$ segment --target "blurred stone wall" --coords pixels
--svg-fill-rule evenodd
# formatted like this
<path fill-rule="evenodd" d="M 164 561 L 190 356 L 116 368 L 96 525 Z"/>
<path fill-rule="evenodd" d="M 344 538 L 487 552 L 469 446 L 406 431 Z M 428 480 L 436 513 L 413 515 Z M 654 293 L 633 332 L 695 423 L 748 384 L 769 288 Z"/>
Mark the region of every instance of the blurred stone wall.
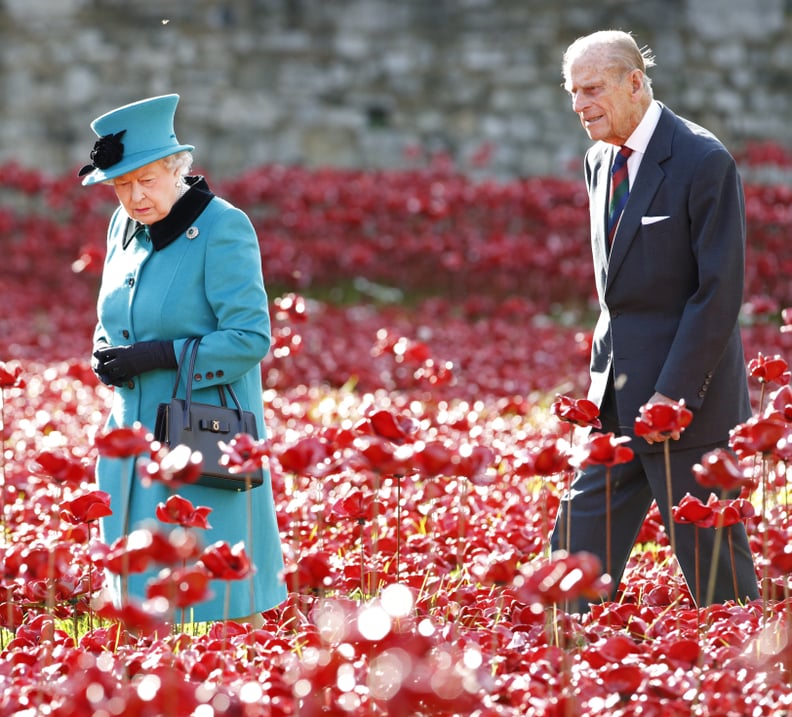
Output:
<path fill-rule="evenodd" d="M 88 128 L 92 118 L 118 105 L 152 95 L 178 91 L 182 97 L 176 123 L 179 139 L 196 145 L 196 166 L 210 174 L 224 177 L 270 162 L 376 168 L 403 166 L 422 154 L 446 152 L 460 167 L 501 176 L 576 173 L 588 141 L 561 86 L 560 59 L 565 47 L 579 35 L 609 27 L 632 30 L 639 42 L 653 48 L 659 65 L 651 72 L 657 97 L 679 112 L 715 131 L 735 152 L 751 141 L 773 141 L 792 146 L 788 77 L 792 59 L 792 1 L 783 0 L 297 0 L 0 0 L 0 163 L 11 161 L 60 173 L 84 165 L 95 138 Z"/>

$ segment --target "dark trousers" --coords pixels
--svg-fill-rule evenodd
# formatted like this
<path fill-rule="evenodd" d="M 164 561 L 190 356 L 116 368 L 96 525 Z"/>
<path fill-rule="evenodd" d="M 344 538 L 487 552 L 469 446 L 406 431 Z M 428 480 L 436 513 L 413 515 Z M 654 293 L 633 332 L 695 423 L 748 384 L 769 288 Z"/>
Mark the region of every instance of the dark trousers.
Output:
<path fill-rule="evenodd" d="M 609 468 L 599 465 L 587 467 L 577 474 L 570 488 L 570 494 L 563 497 L 551 539 L 552 550 L 563 548 L 573 552 L 586 551 L 594 554 L 602 561 L 603 571 L 607 572 L 606 489 L 610 480 L 610 512 L 611 528 L 610 551 L 610 574 L 613 580 L 613 591 L 608 599 L 614 599 L 631 551 L 652 501 L 656 500 L 667 534 L 671 534 L 667 489 L 665 455 L 662 451 L 637 454 L 631 462 Z M 674 523 L 676 556 L 690 591 L 699 606 L 705 604 L 712 562 L 717 561 L 716 579 L 711 601 L 715 603 L 738 599 L 755 599 L 759 597 L 756 573 L 745 529 L 742 523 L 723 529 L 718 555 L 714 555 L 717 531 L 686 524 Z M 699 486 L 692 474 L 692 467 L 715 445 L 675 451 L 672 441 L 669 454 L 673 505 L 677 505 L 687 492 L 707 502 L 710 491 Z M 580 601 L 568 607 L 572 611 L 582 612 L 588 609 L 588 602 Z M 566 546 L 567 520 L 570 520 L 570 546 Z M 603 419 L 603 429 L 607 429 L 609 421 Z"/>

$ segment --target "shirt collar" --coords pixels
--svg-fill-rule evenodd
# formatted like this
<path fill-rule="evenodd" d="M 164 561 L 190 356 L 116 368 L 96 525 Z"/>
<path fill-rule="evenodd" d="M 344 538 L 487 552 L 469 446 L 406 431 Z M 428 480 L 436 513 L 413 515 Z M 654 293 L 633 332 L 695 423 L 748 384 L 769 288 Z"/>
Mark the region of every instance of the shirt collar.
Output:
<path fill-rule="evenodd" d="M 661 104 L 655 100 L 649 106 L 646 111 L 640 122 L 628 139 L 625 145 L 642 156 L 645 152 L 649 142 L 659 121 L 661 114 Z"/>

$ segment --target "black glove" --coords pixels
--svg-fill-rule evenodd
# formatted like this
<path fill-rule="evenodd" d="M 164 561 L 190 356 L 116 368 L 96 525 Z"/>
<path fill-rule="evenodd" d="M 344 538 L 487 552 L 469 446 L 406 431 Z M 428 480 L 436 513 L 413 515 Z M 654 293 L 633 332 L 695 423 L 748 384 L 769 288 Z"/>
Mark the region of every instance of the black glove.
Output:
<path fill-rule="evenodd" d="M 91 358 L 91 367 L 99 380 L 106 385 L 112 385 L 112 380 L 108 373 L 105 370 L 102 362 L 99 358 L 99 351 L 104 349 L 109 348 L 107 344 L 103 343 L 100 348 L 95 351 Z"/>
<path fill-rule="evenodd" d="M 155 369 L 166 368 L 176 368 L 177 364 L 173 343 L 169 341 L 147 341 L 125 346 L 110 346 L 97 349 L 93 355 L 99 364 L 94 370 L 104 383 L 106 377 L 112 385 L 121 386 L 125 384 L 133 377 Z"/>

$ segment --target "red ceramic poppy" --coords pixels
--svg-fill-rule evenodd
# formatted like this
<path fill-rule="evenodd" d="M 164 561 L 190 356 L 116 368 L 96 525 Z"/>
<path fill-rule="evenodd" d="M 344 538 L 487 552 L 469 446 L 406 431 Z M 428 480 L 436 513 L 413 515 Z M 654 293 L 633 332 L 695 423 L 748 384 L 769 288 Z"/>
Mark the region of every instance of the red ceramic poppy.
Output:
<path fill-rule="evenodd" d="M 205 506 L 195 507 L 192 502 L 178 495 L 172 495 L 164 502 L 159 503 L 156 509 L 156 517 L 163 523 L 177 524 L 183 527 L 199 528 L 207 530 L 211 527 L 206 518 L 213 509 Z"/>
<path fill-rule="evenodd" d="M 586 427 L 601 428 L 601 423 L 599 419 L 599 408 L 592 402 L 587 399 L 576 399 L 563 395 L 556 395 L 556 398 L 551 408 L 553 414 L 563 421 L 571 423 L 577 426 Z"/>
<path fill-rule="evenodd" d="M 631 440 L 629 436 L 616 436 L 612 433 L 592 433 L 580 452 L 582 457 L 581 466 L 585 467 L 591 465 L 604 465 L 610 467 L 631 461 L 634 456 L 633 450 L 624 444 Z"/>
<path fill-rule="evenodd" d="M 327 442 L 316 436 L 305 436 L 276 454 L 283 471 L 297 475 L 308 475 L 321 476 L 326 468 L 326 463 L 332 455 L 331 448 Z"/>
<path fill-rule="evenodd" d="M 395 446 L 391 441 L 375 435 L 355 437 L 352 446 L 358 454 L 349 458 L 349 465 L 354 469 L 368 469 L 382 475 L 397 475 L 401 476 L 411 473 L 411 459 L 413 454 L 412 445 Z"/>
<path fill-rule="evenodd" d="M 376 516 L 385 514 L 385 510 L 382 504 L 375 500 L 373 495 L 358 489 L 352 489 L 345 496 L 334 503 L 331 508 L 330 513 L 332 517 L 351 519 L 358 522 L 363 522 L 372 521 Z"/>
<path fill-rule="evenodd" d="M 402 443 L 410 439 L 417 429 L 416 422 L 409 418 L 384 409 L 380 409 L 369 414 L 366 419 L 369 423 L 375 434 L 392 441 L 395 443 Z"/>
<path fill-rule="evenodd" d="M 714 515 L 713 508 L 709 505 L 702 502 L 699 498 L 687 493 L 680 501 L 678 505 L 672 507 L 672 516 L 675 521 L 679 523 L 686 523 L 705 528 L 710 527 L 714 524 Z"/>
<path fill-rule="evenodd" d="M 264 462 L 269 456 L 269 449 L 266 439 L 257 440 L 248 434 L 237 434 L 229 443 L 218 442 L 222 453 L 220 460 L 221 465 L 229 467 L 230 472 L 236 474 L 247 474 L 260 470 Z"/>
<path fill-rule="evenodd" d="M 127 536 L 123 536 L 114 542 L 106 554 L 97 556 L 97 564 L 117 574 L 136 573 L 144 572 L 153 563 L 168 565 L 176 564 L 197 556 L 199 552 L 198 539 L 191 531 L 173 531 L 167 535 L 160 532 L 146 529 L 139 529 L 132 532 Z"/>
<path fill-rule="evenodd" d="M 733 452 L 723 448 L 717 448 L 705 454 L 699 463 L 693 466 L 692 471 L 696 480 L 702 487 L 717 491 L 729 492 L 744 488 L 751 489 L 755 487 L 756 481 L 749 469 L 743 469 L 740 465 L 739 460 Z"/>
<path fill-rule="evenodd" d="M 546 476 L 552 476 L 570 470 L 570 457 L 566 446 L 560 440 L 548 438 L 537 441 L 531 449 L 529 463 L 524 467 L 523 471 L 529 470 L 533 475 Z"/>
<path fill-rule="evenodd" d="M 610 576 L 603 575 L 600 561 L 595 555 L 584 552 L 569 554 L 565 551 L 555 551 L 549 561 L 538 560 L 524 567 L 522 576 L 515 580 L 517 597 L 523 602 L 530 604 L 534 602 L 549 605 L 579 598 L 594 600 L 600 599 L 609 591 L 611 582 Z"/>
<path fill-rule="evenodd" d="M 12 365 L 9 363 L 0 361 L 0 389 L 20 387 L 20 388 L 25 386 L 25 382 L 22 376 L 22 370 L 20 365 Z"/>
<path fill-rule="evenodd" d="M 161 447 L 153 452 L 150 459 L 141 458 L 138 463 L 138 471 L 145 486 L 150 482 L 159 482 L 175 488 L 184 485 L 194 483 L 200 478 L 203 466 L 203 458 L 201 452 L 193 451 L 186 445 L 178 445 L 171 448 Z"/>
<path fill-rule="evenodd" d="M 443 441 L 435 440 L 425 442 L 421 441 L 415 444 L 412 462 L 414 467 L 423 477 L 432 477 L 451 474 L 453 470 L 453 450 Z"/>
<path fill-rule="evenodd" d="M 64 449 L 42 450 L 34 459 L 33 466 L 38 474 L 46 476 L 59 483 L 78 488 L 85 482 L 87 482 L 92 478 L 92 474 L 87 464 L 71 452 Z"/>
<path fill-rule="evenodd" d="M 201 566 L 182 568 L 167 568 L 162 571 L 157 578 L 149 582 L 146 588 L 147 599 L 163 598 L 167 600 L 170 605 L 176 608 L 186 608 L 208 599 L 212 595 L 209 586 L 210 575 Z"/>
<path fill-rule="evenodd" d="M 113 621 L 117 621 L 131 632 L 138 632 L 146 635 L 156 632 L 165 635 L 169 630 L 166 624 L 167 611 L 162 609 L 155 601 L 140 603 L 130 600 L 126 601 L 121 607 L 108 600 L 99 600 L 94 608 L 98 617 Z M 109 649 L 113 649 L 114 645 L 110 643 Z"/>
<path fill-rule="evenodd" d="M 693 416 L 692 412 L 686 408 L 684 400 L 677 402 L 651 402 L 643 405 L 639 410 L 639 415 L 635 420 L 634 428 L 636 436 L 643 436 L 654 433 L 669 435 L 676 432 L 681 432 L 685 430 L 692 420 Z"/>
<path fill-rule="evenodd" d="M 790 378 L 790 373 L 787 362 L 778 354 L 771 357 L 765 357 L 760 351 L 756 358 L 751 359 L 748 364 L 749 375 L 761 383 L 775 383 L 784 385 L 789 384 Z"/>
<path fill-rule="evenodd" d="M 780 329 L 782 333 L 792 332 L 792 307 L 788 307 L 783 309 L 781 313 L 783 324 Z"/>
<path fill-rule="evenodd" d="M 60 514 L 63 519 L 72 524 L 76 524 L 93 521 L 112 514 L 110 506 L 111 495 L 99 489 L 83 494 L 73 499 L 62 502 Z"/>
<path fill-rule="evenodd" d="M 792 386 L 786 385 L 774 391 L 769 397 L 767 406 L 765 410 L 765 418 L 779 419 L 792 424 Z"/>
<path fill-rule="evenodd" d="M 749 457 L 758 454 L 770 455 L 776 450 L 779 440 L 786 434 L 786 426 L 784 422 L 773 417 L 769 418 L 754 416 L 731 430 L 729 440 L 730 446 L 740 458 Z"/>
<path fill-rule="evenodd" d="M 713 518 L 713 525 L 716 527 L 726 527 L 734 525 L 756 514 L 751 502 L 745 499 L 725 500 L 720 500 L 712 493 L 709 499 L 707 505 L 712 510 Z"/>
<path fill-rule="evenodd" d="M 137 423 L 133 426 L 116 428 L 99 434 L 95 437 L 95 444 L 100 455 L 110 458 L 127 458 L 141 455 L 150 451 L 153 435 L 144 427 Z"/>
<path fill-rule="evenodd" d="M 284 581 L 291 590 L 301 592 L 326 590 L 330 584 L 331 568 L 328 554 L 324 552 L 312 552 L 300 557 L 297 563 L 287 566 L 284 576 Z"/>
<path fill-rule="evenodd" d="M 223 580 L 239 580 L 248 577 L 254 569 L 246 552 L 243 543 L 237 543 L 233 547 L 224 541 L 218 541 L 206 548 L 199 558 L 199 562 L 212 578 Z"/>
<path fill-rule="evenodd" d="M 455 475 L 464 477 L 477 485 L 490 485 L 495 479 L 494 471 L 489 471 L 496 465 L 496 455 L 494 450 L 486 445 L 464 443 L 459 446 L 455 464 Z"/>

